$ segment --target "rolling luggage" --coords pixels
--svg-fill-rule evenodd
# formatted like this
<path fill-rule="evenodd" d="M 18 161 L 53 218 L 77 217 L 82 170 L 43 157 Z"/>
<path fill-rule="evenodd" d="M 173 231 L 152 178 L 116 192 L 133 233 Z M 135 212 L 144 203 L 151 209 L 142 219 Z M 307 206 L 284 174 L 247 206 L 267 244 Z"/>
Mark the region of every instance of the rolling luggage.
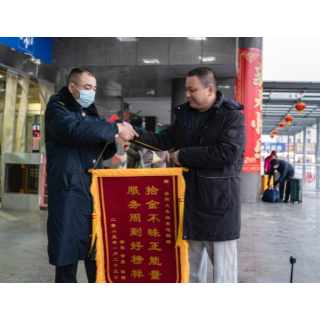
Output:
<path fill-rule="evenodd" d="M 266 189 L 263 194 L 262 199 L 262 201 L 266 202 L 277 203 L 275 202 L 280 202 L 280 194 L 278 190 L 276 189 Z"/>
<path fill-rule="evenodd" d="M 302 179 L 298 179 L 294 178 L 291 180 L 290 189 L 290 201 L 291 203 L 298 202 L 298 203 L 302 202 Z"/>
<path fill-rule="evenodd" d="M 260 194 L 263 195 L 264 192 L 267 188 L 268 190 L 268 176 L 267 174 L 262 176 L 261 177 L 261 190 Z M 271 176 L 270 185 L 273 186 L 273 176 Z"/>

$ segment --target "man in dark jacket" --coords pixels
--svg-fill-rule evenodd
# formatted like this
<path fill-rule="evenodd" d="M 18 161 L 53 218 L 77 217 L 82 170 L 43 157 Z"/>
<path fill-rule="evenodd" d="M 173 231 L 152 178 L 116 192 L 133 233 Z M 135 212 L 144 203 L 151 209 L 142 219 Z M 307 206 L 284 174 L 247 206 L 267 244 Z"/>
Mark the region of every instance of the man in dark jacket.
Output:
<path fill-rule="evenodd" d="M 132 141 L 138 144 L 140 140 L 144 145 L 148 145 L 160 150 L 176 150 L 170 155 L 176 164 L 189 168 L 184 174 L 186 183 L 183 239 L 188 240 L 189 248 L 190 282 L 206 282 L 207 266 L 207 252 L 214 266 L 214 282 L 237 282 L 237 252 L 236 241 L 240 236 L 241 212 L 241 173 L 246 142 L 245 122 L 243 113 L 238 110 L 244 107 L 237 102 L 226 100 L 221 92 L 217 90 L 217 85 L 214 72 L 208 68 L 200 67 L 189 72 L 186 81 L 186 95 L 189 101 L 176 107 L 173 111 L 176 117 L 175 123 L 158 133 L 154 133 L 143 130 L 136 129 L 140 137 Z"/>
<path fill-rule="evenodd" d="M 274 176 L 274 187 L 276 187 L 278 183 L 279 185 L 280 200 L 284 202 L 284 203 L 288 203 L 290 192 L 290 187 L 291 181 L 294 176 L 295 171 L 292 165 L 286 161 L 277 159 L 273 159 L 270 163 L 271 167 L 269 174 L 268 186 L 269 185 L 270 185 L 271 176 Z M 278 180 L 275 180 L 275 171 L 277 171 L 281 174 Z M 285 184 L 286 182 L 286 187 L 285 198 L 283 201 L 284 189 Z"/>
<path fill-rule="evenodd" d="M 120 124 L 109 122 L 101 119 L 93 102 L 96 88 L 96 79 L 89 70 L 81 68 L 71 70 L 68 81 L 68 86 L 63 87 L 57 95 L 51 96 L 45 113 L 45 135 L 47 162 L 46 168 L 48 191 L 48 217 L 47 226 L 49 263 L 56 266 L 55 282 L 77 282 L 76 275 L 79 260 L 84 260 L 88 281 L 95 282 L 96 267 L 94 253 L 87 257 L 91 244 L 93 203 L 90 191 L 91 174 L 86 171 L 94 166 L 98 169 L 103 168 L 103 161 L 113 156 L 116 152 L 115 137 L 118 133 L 122 139 L 132 139 L 136 133 L 128 123 Z M 99 159 L 107 142 L 109 142 L 101 158 Z"/>

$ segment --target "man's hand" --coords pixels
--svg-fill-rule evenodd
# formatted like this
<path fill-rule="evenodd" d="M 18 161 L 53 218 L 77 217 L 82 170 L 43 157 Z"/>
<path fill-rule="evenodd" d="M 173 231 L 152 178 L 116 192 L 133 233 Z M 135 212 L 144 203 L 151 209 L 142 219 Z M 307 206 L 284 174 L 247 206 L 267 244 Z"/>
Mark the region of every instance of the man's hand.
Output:
<path fill-rule="evenodd" d="M 138 134 L 129 123 L 125 122 L 121 123 L 117 123 L 118 129 L 118 134 L 123 140 L 127 141 L 132 140 L 136 135 L 136 137 L 140 136 Z"/>
<path fill-rule="evenodd" d="M 180 165 L 179 161 L 178 160 L 179 150 L 174 152 L 170 155 L 170 156 L 173 161 L 178 165 Z"/>

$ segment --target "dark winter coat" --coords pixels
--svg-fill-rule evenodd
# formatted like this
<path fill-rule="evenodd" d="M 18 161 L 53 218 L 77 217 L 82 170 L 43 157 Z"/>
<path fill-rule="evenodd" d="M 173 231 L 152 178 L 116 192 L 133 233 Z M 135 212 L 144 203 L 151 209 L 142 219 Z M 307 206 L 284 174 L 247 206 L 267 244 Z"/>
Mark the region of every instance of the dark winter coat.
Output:
<path fill-rule="evenodd" d="M 96 167 L 101 169 L 104 165 L 102 161 L 112 157 L 116 153 L 115 136 L 118 131 L 117 125 L 101 119 L 93 103 L 89 108 L 83 108 L 74 100 L 67 87 L 63 87 L 57 95 L 51 96 L 45 112 L 45 135 L 47 162 L 46 166 L 48 193 L 48 216 L 47 227 L 49 263 L 58 266 L 71 264 L 84 259 L 89 251 L 91 242 L 93 202 L 90 191 L 91 179 L 91 174 L 87 172 L 88 168 L 93 168 L 107 141 L 110 143 Z"/>
<path fill-rule="evenodd" d="M 272 175 L 274 178 L 274 185 L 277 185 L 278 183 L 282 183 L 285 179 L 288 173 L 289 175 L 293 177 L 294 175 L 294 168 L 291 164 L 286 161 L 277 159 L 279 163 L 279 165 L 277 169 L 274 169 L 271 165 L 271 168 L 269 172 L 269 179 L 270 181 Z M 280 174 L 280 176 L 278 180 L 275 180 L 275 173 L 277 170 Z"/>
<path fill-rule="evenodd" d="M 192 116 L 195 111 L 188 102 L 175 108 L 174 112 L 176 119 L 174 123 L 159 133 L 153 133 L 137 129 L 140 136 L 137 140 L 162 150 L 180 150 L 178 158 L 180 164 L 190 170 L 184 173 L 186 183 L 184 221 L 183 238 L 188 240 L 211 241 L 218 241 L 233 240 L 240 237 L 241 214 L 241 173 L 246 142 L 245 121 L 243 113 L 238 110 L 244 107 L 235 101 L 227 101 L 218 90 L 216 103 L 211 107 L 209 117 L 192 138 Z"/>

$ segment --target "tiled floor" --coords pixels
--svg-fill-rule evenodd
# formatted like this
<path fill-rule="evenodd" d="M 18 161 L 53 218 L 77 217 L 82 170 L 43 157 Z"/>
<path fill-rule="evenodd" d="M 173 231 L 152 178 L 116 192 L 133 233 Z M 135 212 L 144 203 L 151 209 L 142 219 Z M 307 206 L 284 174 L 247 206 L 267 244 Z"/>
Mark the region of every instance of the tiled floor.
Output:
<path fill-rule="evenodd" d="M 318 193 L 310 193 L 304 192 L 303 203 L 287 204 L 280 203 L 274 204 L 260 202 L 253 204 L 242 204 L 242 230 L 241 237 L 238 241 L 238 283 L 289 283 L 291 271 L 290 256 L 296 258 L 293 273 L 293 283 L 319 283 L 320 277 L 320 198 Z M 30 212 L 8 211 L 0 210 L 0 282 L 7 283 L 38 283 L 43 282 L 47 283 L 54 282 L 54 267 L 49 265 L 46 250 L 47 241 L 46 236 L 47 211 Z M 87 283 L 83 262 L 79 262 L 78 271 L 78 282 Z M 208 263 L 208 282 L 212 282 L 212 265 Z"/>

